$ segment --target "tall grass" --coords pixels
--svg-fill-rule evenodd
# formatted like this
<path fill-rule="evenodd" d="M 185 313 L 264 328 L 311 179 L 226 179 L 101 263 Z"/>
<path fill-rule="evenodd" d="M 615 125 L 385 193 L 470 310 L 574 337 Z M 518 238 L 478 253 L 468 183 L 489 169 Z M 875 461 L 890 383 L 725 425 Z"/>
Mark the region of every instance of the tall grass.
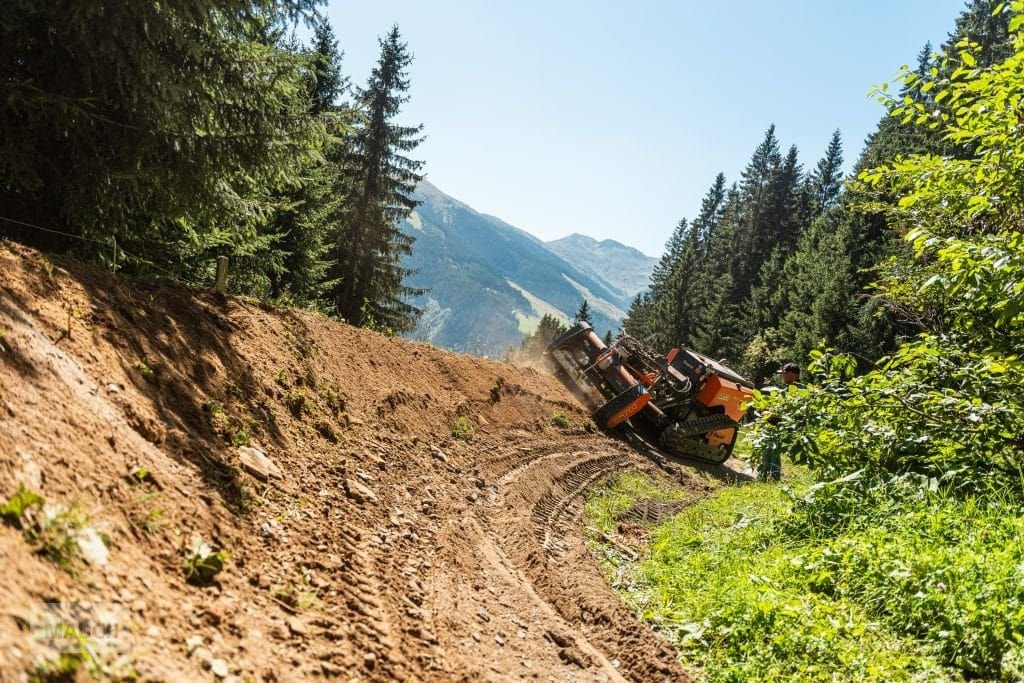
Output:
<path fill-rule="evenodd" d="M 853 482 L 828 490 L 813 486 L 805 471 L 790 473 L 791 489 L 760 483 L 722 489 L 653 530 L 646 554 L 634 563 L 617 556 L 611 575 L 627 603 L 679 648 L 682 661 L 709 681 L 951 681 L 977 678 L 1008 681 L 1024 679 L 1021 644 L 1024 633 L 1024 526 L 1019 505 L 1010 496 L 960 499 L 906 485 L 872 498 Z M 588 512 L 626 508 L 661 484 L 631 480 L 599 492 L 588 504 Z M 847 524 L 824 523 L 839 517 L 855 520 Z"/>

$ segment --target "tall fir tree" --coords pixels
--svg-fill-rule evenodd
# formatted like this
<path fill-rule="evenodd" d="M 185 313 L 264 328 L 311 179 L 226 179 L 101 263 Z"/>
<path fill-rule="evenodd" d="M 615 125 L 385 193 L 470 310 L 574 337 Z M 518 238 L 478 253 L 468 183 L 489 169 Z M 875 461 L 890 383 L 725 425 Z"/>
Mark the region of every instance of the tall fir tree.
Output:
<path fill-rule="evenodd" d="M 593 319 L 588 301 L 584 298 L 575 315 L 574 319 L 575 323 L 586 323 L 592 326 L 593 324 Z"/>
<path fill-rule="evenodd" d="M 322 122 L 330 136 L 325 146 L 324 157 L 308 164 L 302 172 L 302 184 L 283 193 L 280 206 L 274 217 L 274 226 L 281 236 L 280 248 L 283 252 L 281 267 L 271 273 L 270 297 L 284 299 L 298 306 L 331 309 L 325 295 L 337 283 L 328 277 L 334 262 L 331 258 L 331 238 L 341 217 L 341 208 L 345 198 L 338 165 L 344 134 L 350 124 L 345 109 L 338 104 L 348 87 L 348 81 L 341 70 L 342 54 L 330 23 L 325 17 L 319 17 L 315 25 L 312 44 L 306 51 L 308 64 L 305 82 L 309 103 L 309 114 Z"/>
<path fill-rule="evenodd" d="M 837 202 L 842 186 L 842 166 L 843 162 L 841 134 L 837 128 L 833 134 L 824 157 L 819 161 L 808 179 L 811 194 L 813 215 L 817 216 L 822 214 Z"/>
<path fill-rule="evenodd" d="M 75 4 L 64 7 L 24 0 L 5 4 L 0 30 L 0 198 L 4 216 L 96 241 L 68 239 L 26 228 L 4 233 L 47 249 L 74 250 L 85 257 L 104 258 L 110 251 L 109 240 L 115 237 L 127 256 L 120 263 L 137 272 L 169 273 L 197 280 L 207 273 L 214 254 L 226 254 L 246 259 L 270 251 L 274 236 L 264 228 L 274 203 L 267 198 L 278 188 L 300 182 L 295 170 L 322 153 L 323 127 L 306 113 L 305 95 L 300 85 L 305 60 L 274 40 L 271 28 L 312 16 L 315 1 L 291 0 L 279 3 L 253 3 L 248 0 L 170 0 L 158 3 Z"/>
<path fill-rule="evenodd" d="M 337 285 L 332 292 L 337 314 L 354 324 L 399 333 L 413 330 L 419 311 L 407 300 L 424 292 L 403 285 L 403 279 L 412 272 L 402 266 L 402 259 L 410 253 L 414 239 L 399 229 L 398 222 L 412 211 L 417 203 L 412 195 L 422 176 L 419 172 L 424 163 L 405 156 L 421 143 L 422 125 L 404 126 L 394 121 L 408 99 L 409 82 L 407 70 L 413 58 L 396 25 L 380 43 L 380 57 L 365 88 L 358 89 L 355 100 L 364 117 L 357 126 L 343 163 L 343 174 L 349 195 L 341 230 L 336 237 Z"/>

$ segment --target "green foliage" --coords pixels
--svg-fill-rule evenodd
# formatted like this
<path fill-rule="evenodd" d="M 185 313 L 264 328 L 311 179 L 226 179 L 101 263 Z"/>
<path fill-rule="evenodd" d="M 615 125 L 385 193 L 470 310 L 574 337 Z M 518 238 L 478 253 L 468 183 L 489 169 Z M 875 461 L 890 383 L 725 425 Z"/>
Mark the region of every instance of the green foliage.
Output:
<path fill-rule="evenodd" d="M 0 184 L 5 212 L 18 219 L 91 239 L 96 242 L 69 241 L 53 234 L 25 231 L 17 236 L 49 249 L 74 249 L 87 256 L 107 258 L 112 235 L 124 246 L 129 269 L 165 271 L 194 278 L 204 275 L 201 263 L 215 252 L 250 258 L 274 240 L 262 230 L 271 207 L 266 201 L 266 189 L 297 182 L 291 170 L 318 156 L 324 130 L 317 121 L 300 114 L 306 105 L 299 87 L 306 59 L 275 44 L 273 26 L 311 15 L 313 2 L 255 3 L 237 0 L 173 0 L 162 3 L 122 3 L 101 7 L 81 6 L 69 11 L 24 0 L 8 5 L 0 22 L 1 62 L 10 66 L 0 90 L 0 124 L 7 133 L 0 148 Z M 140 27 L 145 27 L 146 40 L 138 40 Z"/>
<path fill-rule="evenodd" d="M 4 522 L 17 528 L 22 528 L 22 521 L 28 511 L 32 508 L 40 508 L 45 504 L 45 500 L 38 494 L 26 488 L 23 484 L 19 484 L 19 489 L 7 502 L 0 510 L 0 517 L 3 517 Z"/>
<path fill-rule="evenodd" d="M 919 633 L 887 619 L 885 591 L 891 580 L 882 570 L 860 577 L 874 592 L 840 594 L 824 590 L 821 568 L 811 556 L 832 558 L 853 576 L 859 568 L 855 556 L 843 554 L 847 541 L 836 541 L 836 551 L 819 551 L 819 544 L 792 532 L 792 497 L 775 485 L 752 484 L 724 488 L 709 498 L 688 507 L 652 532 L 648 556 L 633 564 L 612 546 L 597 544 L 596 549 L 627 603 L 681 650 L 684 662 L 707 680 L 762 681 L 788 680 L 939 681 L 956 679 L 957 673 L 944 667 L 943 650 L 917 638 Z M 671 493 L 635 475 L 598 492 L 587 502 L 587 518 L 603 533 L 612 534 L 622 513 L 640 499 L 684 499 L 686 491 Z M 860 536 L 866 546 L 889 541 L 904 528 L 895 524 L 874 537 Z M 916 548 L 904 548 L 897 542 L 889 546 L 894 553 L 903 550 L 902 561 L 912 561 Z M 805 470 L 789 483 L 805 492 L 809 483 Z M 961 615 L 969 614 L 966 605 L 960 605 Z M 1004 539 L 993 537 L 991 548 Z M 941 547 L 937 538 L 931 549 Z"/>
<path fill-rule="evenodd" d="M 248 446 L 251 444 L 251 435 L 249 429 L 242 424 L 232 435 L 231 441 L 233 446 L 237 447 Z"/>
<path fill-rule="evenodd" d="M 40 682 L 78 680 L 78 671 L 85 671 L 91 679 L 100 680 L 108 673 L 100 659 L 96 645 L 93 640 L 72 625 L 62 621 L 48 626 L 50 636 L 59 643 L 59 653 L 54 657 L 48 658 L 38 663 L 29 679 L 33 683 Z"/>
<path fill-rule="evenodd" d="M 593 326 L 593 319 L 588 301 L 584 298 L 577 311 L 574 318 L 575 323 L 579 323 L 584 322 L 592 326 Z"/>
<path fill-rule="evenodd" d="M 1015 680 L 1021 675 L 1021 642 L 1024 635 L 1024 591 L 1020 578 L 1024 550 L 1018 541 L 1024 524 L 1019 503 L 1008 496 L 956 498 L 906 477 L 877 482 L 857 475 L 824 485 L 796 504 L 794 517 L 787 522 L 787 537 L 815 539 L 792 562 L 814 591 L 867 606 L 869 612 L 895 630 L 916 638 L 946 666 L 957 668 L 968 678 Z"/>
<path fill-rule="evenodd" d="M 337 313 L 354 325 L 400 333 L 412 330 L 420 311 L 405 301 L 410 297 L 420 295 L 424 291 L 403 285 L 404 278 L 411 273 L 401 265 L 403 258 L 411 253 L 414 238 L 402 232 L 396 224 L 414 209 L 417 203 L 412 197 L 413 190 L 422 177 L 418 172 L 424 163 L 405 156 L 419 145 L 422 126 L 401 126 L 394 120 L 408 98 L 409 80 L 406 71 L 413 60 L 406 43 L 402 42 L 398 27 L 394 26 L 385 39 L 380 40 L 381 54 L 367 85 L 356 92 L 356 104 L 363 114 L 340 161 L 341 182 L 352 199 L 342 210 L 341 230 L 335 236 L 336 268 L 333 272 L 337 281 L 331 292 Z"/>
<path fill-rule="evenodd" d="M 889 221 L 903 228 L 915 260 L 892 265 L 878 286 L 880 294 L 923 330 L 863 376 L 853 377 L 854 362 L 847 356 L 816 353 L 810 370 L 821 378 L 815 386 L 758 399 L 758 407 L 781 415 L 778 424 L 762 424 L 754 440 L 781 443 L 798 459 L 816 466 L 828 477 L 866 468 L 870 474 L 898 471 L 916 471 L 960 489 L 982 490 L 990 486 L 1020 486 L 1019 470 L 1024 452 L 1024 399 L 1018 390 L 1024 380 L 1024 364 L 1018 355 L 1024 346 L 1024 237 L 1019 228 L 1024 202 L 1018 179 L 1024 171 L 1024 142 L 1018 134 L 1019 116 L 1003 104 L 1019 95 L 1019 85 L 1024 79 L 1024 37 L 1016 36 L 1013 55 L 985 70 L 970 64 L 971 45 L 959 42 L 959 53 L 942 61 L 958 63 L 946 81 L 907 72 L 903 78 L 923 88 L 933 83 L 936 99 L 955 105 L 954 110 L 921 119 L 914 100 L 893 105 L 892 114 L 913 124 L 942 129 L 945 139 L 974 151 L 958 159 L 925 154 L 911 156 L 861 173 L 860 180 L 877 192 L 873 208 L 885 210 Z M 1012 3 L 1013 12 L 1024 12 L 1024 3 Z"/>
<path fill-rule="evenodd" d="M 453 438 L 468 441 L 472 441 L 474 434 L 474 429 L 468 417 L 464 416 L 459 416 L 453 423 L 451 427 L 451 434 Z"/>
<path fill-rule="evenodd" d="M 321 605 L 320 592 L 312 583 L 312 575 L 308 572 L 294 578 L 283 585 L 275 586 L 270 589 L 270 595 L 295 609 L 302 610 L 316 609 Z"/>
<path fill-rule="evenodd" d="M 144 356 L 136 362 L 135 368 L 147 381 L 156 382 L 158 378 L 157 373 L 148 356 Z"/>
<path fill-rule="evenodd" d="M 689 499 L 689 495 L 684 489 L 666 484 L 647 475 L 636 472 L 631 472 L 619 476 L 593 492 L 586 502 L 585 512 L 588 522 L 597 530 L 606 534 L 613 533 L 625 512 L 636 503 L 643 501 L 662 503 L 672 503 L 683 502 Z"/>
<path fill-rule="evenodd" d="M 216 551 L 207 543 L 198 537 L 193 537 L 191 547 L 184 560 L 183 569 L 187 582 L 196 585 L 203 586 L 211 584 L 215 578 L 224 568 L 226 562 L 230 556 L 228 552 L 223 550 Z"/>
<path fill-rule="evenodd" d="M 25 539 L 37 553 L 69 573 L 73 573 L 81 555 L 77 539 L 89 528 L 89 517 L 78 507 L 68 509 L 53 505 L 47 505 L 43 497 L 20 484 L 19 489 L 0 510 L 0 515 L 6 524 L 21 530 Z"/>
<path fill-rule="evenodd" d="M 563 412 L 560 411 L 553 414 L 551 420 L 552 425 L 564 429 L 570 428 L 571 422 L 569 417 Z"/>
<path fill-rule="evenodd" d="M 569 329 L 557 318 L 550 314 L 544 314 L 541 319 L 535 331 L 531 334 L 525 335 L 521 343 L 519 353 L 514 355 L 531 359 L 541 358 L 545 349 L 559 336 Z"/>

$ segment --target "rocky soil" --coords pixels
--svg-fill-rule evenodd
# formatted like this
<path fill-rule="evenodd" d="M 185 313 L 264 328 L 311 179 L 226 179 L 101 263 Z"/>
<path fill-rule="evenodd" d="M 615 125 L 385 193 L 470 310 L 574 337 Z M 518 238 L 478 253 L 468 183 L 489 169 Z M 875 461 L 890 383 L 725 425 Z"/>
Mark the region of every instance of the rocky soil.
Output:
<path fill-rule="evenodd" d="M 0 505 L 24 488 L 46 499 L 48 516 L 37 507 L 22 517 L 8 510 L 0 534 L 0 680 L 23 680 L 57 667 L 57 653 L 44 636 L 51 603 L 77 606 L 91 616 L 79 625 L 91 648 L 72 651 L 68 666 L 104 679 L 135 674 L 142 680 L 610 680 L 688 680 L 673 651 L 616 599 L 586 548 L 580 513 L 587 488 L 633 467 L 682 480 L 699 494 L 703 480 L 692 471 L 598 432 L 566 390 L 546 373 L 448 353 L 291 310 L 282 310 L 164 283 L 130 280 L 0 242 Z M 188 583 L 183 567 L 197 539 L 229 555 L 208 586 Z M 105 608 L 122 640 L 107 638 L 95 626 Z M 66 542 L 64 568 L 54 561 L 54 539 Z M 551 420 L 560 411 L 572 426 L 560 429 Z"/>

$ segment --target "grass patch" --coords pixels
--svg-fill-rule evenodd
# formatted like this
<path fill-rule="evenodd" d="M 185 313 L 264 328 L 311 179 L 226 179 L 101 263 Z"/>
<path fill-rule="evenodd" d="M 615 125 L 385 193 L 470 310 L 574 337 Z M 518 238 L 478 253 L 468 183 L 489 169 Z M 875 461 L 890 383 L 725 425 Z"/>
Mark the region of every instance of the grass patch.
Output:
<path fill-rule="evenodd" d="M 451 427 L 451 434 L 453 438 L 468 441 L 472 441 L 474 434 L 474 429 L 468 417 L 461 416 L 454 421 Z"/>
<path fill-rule="evenodd" d="M 632 472 L 621 475 L 599 489 L 588 499 L 585 509 L 586 517 L 591 527 L 605 534 L 610 534 L 615 531 L 622 516 L 628 509 L 640 501 L 651 501 L 663 503 L 683 502 L 693 495 L 682 488 L 652 478 L 642 473 Z"/>
<path fill-rule="evenodd" d="M 20 485 L 19 489 L 0 510 L 0 516 L 6 524 L 20 530 L 23 536 L 35 552 L 69 573 L 75 574 L 82 557 L 79 539 L 96 532 L 90 525 L 89 516 L 78 506 L 67 508 L 57 505 L 48 505 L 42 496 Z M 110 546 L 109 539 L 99 535 L 105 546 Z"/>
<path fill-rule="evenodd" d="M 702 679 L 712 681 L 879 681 L 1022 680 L 1024 626 L 1024 528 L 1020 508 L 1009 501 L 960 500 L 926 492 L 907 497 L 872 500 L 862 496 L 855 524 L 814 529 L 835 497 L 812 487 L 811 477 L 804 469 L 789 467 L 786 487 L 764 482 L 723 488 L 708 498 L 686 508 L 650 533 L 646 554 L 635 561 L 611 543 L 592 542 L 609 579 L 628 605 L 678 647 L 682 660 Z M 592 528 L 611 535 L 622 513 L 641 499 L 670 500 L 674 494 L 663 485 L 636 474 L 621 477 L 591 497 L 585 510 Z"/>

